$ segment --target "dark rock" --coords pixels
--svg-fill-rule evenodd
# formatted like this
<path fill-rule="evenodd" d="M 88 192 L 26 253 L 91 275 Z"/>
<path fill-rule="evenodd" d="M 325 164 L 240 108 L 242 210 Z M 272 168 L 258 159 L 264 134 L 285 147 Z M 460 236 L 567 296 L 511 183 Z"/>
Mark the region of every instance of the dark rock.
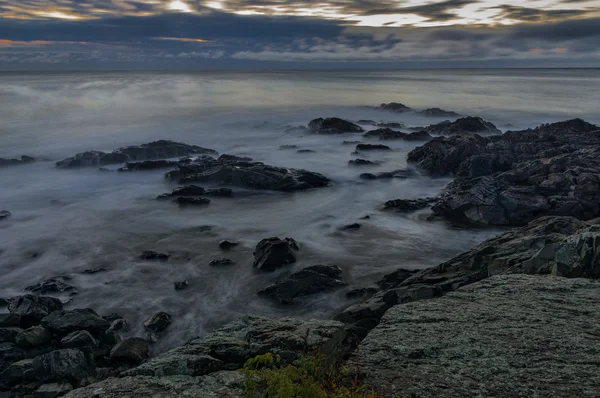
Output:
<path fill-rule="evenodd" d="M 4 299 L 5 298 L 0 298 L 0 307 L 8 306 L 8 300 Z"/>
<path fill-rule="evenodd" d="M 399 286 L 403 282 L 414 275 L 418 270 L 412 270 L 401 268 L 387 275 L 386 275 L 380 280 L 376 284 L 381 288 L 379 289 L 385 290 L 393 288 Z"/>
<path fill-rule="evenodd" d="M 323 134 L 332 134 L 353 133 L 365 131 L 360 126 L 351 122 L 338 118 L 333 118 L 321 118 L 315 119 L 310 122 L 308 126 L 310 131 L 314 133 Z"/>
<path fill-rule="evenodd" d="M 47 329 L 43 327 L 39 326 L 34 326 L 25 330 L 24 330 L 17 335 L 15 339 L 15 343 L 19 346 L 24 347 L 35 347 L 45 345 L 51 342 L 53 338 L 53 334 Z"/>
<path fill-rule="evenodd" d="M 191 197 L 181 196 L 183 197 L 179 197 L 174 201 L 177 203 L 181 206 L 190 206 L 188 205 L 197 206 L 206 205 L 210 204 L 210 199 L 205 198 Z"/>
<path fill-rule="evenodd" d="M 383 207 L 386 210 L 394 210 L 398 212 L 411 212 L 426 208 L 430 206 L 436 199 L 431 198 L 422 199 L 410 200 L 401 199 L 391 200 L 385 203 Z"/>
<path fill-rule="evenodd" d="M 361 228 L 361 224 L 355 223 L 354 224 L 350 224 L 342 227 L 340 229 L 341 231 L 352 230 L 356 230 Z"/>
<path fill-rule="evenodd" d="M 97 151 L 90 151 L 78 154 L 73 157 L 65 159 L 56 163 L 57 167 L 62 168 L 70 168 L 94 166 L 99 166 L 143 160 L 165 159 L 190 155 L 195 154 L 218 154 L 213 150 L 204 148 L 197 146 L 184 144 L 166 140 L 161 140 L 146 144 L 121 148 L 109 153 Z"/>
<path fill-rule="evenodd" d="M 234 155 L 224 154 L 218 158 L 218 161 L 223 162 L 231 162 L 235 163 L 240 162 L 252 162 L 253 160 L 252 158 L 246 157 L 242 157 Z"/>
<path fill-rule="evenodd" d="M 376 180 L 377 178 L 377 176 L 375 174 L 371 173 L 363 173 L 361 174 L 360 174 L 359 178 L 366 180 Z"/>
<path fill-rule="evenodd" d="M 41 322 L 42 319 L 52 312 L 62 310 L 63 306 L 59 299 L 51 297 L 47 297 L 32 295 L 25 295 L 14 298 L 10 300 L 8 308 L 11 314 L 19 317 L 19 322 L 20 326 L 26 328 L 37 325 Z"/>
<path fill-rule="evenodd" d="M 34 358 L 32 364 L 35 378 L 43 382 L 52 381 L 61 381 L 66 380 L 76 386 L 79 386 L 82 381 L 95 374 L 96 367 L 93 358 L 82 351 L 77 349 L 65 349 L 54 351 Z"/>
<path fill-rule="evenodd" d="M 125 167 L 117 169 L 119 172 L 136 171 L 142 171 L 159 169 L 164 168 L 171 168 L 176 166 L 180 163 L 178 161 L 158 160 L 146 160 L 148 161 L 136 162 L 127 162 Z"/>
<path fill-rule="evenodd" d="M 253 266 L 259 270 L 268 272 L 273 271 L 283 265 L 294 263 L 296 259 L 294 252 L 299 249 L 297 244 L 292 238 L 286 238 L 282 240 L 276 237 L 271 237 L 273 238 L 263 239 L 258 243 L 254 252 L 254 261 Z"/>
<path fill-rule="evenodd" d="M 380 105 L 379 109 L 383 110 L 396 112 L 401 113 L 408 112 L 412 111 L 412 109 L 404 104 L 393 102 L 390 103 L 384 103 Z"/>
<path fill-rule="evenodd" d="M 380 165 L 380 163 L 367 160 L 358 158 L 360 159 L 351 160 L 347 163 L 350 165 L 358 166 L 369 165 Z"/>
<path fill-rule="evenodd" d="M 23 155 L 20 159 L 12 159 L 0 158 L 0 167 L 11 166 L 26 164 L 35 162 L 37 160 L 33 157 Z"/>
<path fill-rule="evenodd" d="M 371 218 L 371 216 L 369 215 L 367 215 L 360 218 L 362 220 L 366 220 Z"/>
<path fill-rule="evenodd" d="M 380 128 L 378 129 L 369 131 L 362 136 L 367 137 L 376 137 L 382 140 L 407 139 L 406 138 L 409 134 L 397 131 L 387 128 Z"/>
<path fill-rule="evenodd" d="M 65 382 L 58 383 L 52 383 L 44 384 L 31 394 L 33 398 L 55 398 L 64 395 L 73 390 L 72 384 Z"/>
<path fill-rule="evenodd" d="M 66 335 L 75 331 L 85 330 L 93 333 L 104 332 L 110 327 L 110 323 L 101 317 L 91 309 L 75 309 L 73 310 L 55 311 L 42 319 L 42 325 L 55 332 L 62 335 Z"/>
<path fill-rule="evenodd" d="M 4 314 L 0 314 L 0 327 L 19 327 L 20 325 L 21 317 L 20 315 L 11 313 L 7 314 L 3 313 Z"/>
<path fill-rule="evenodd" d="M 124 319 L 116 319 L 111 322 L 111 327 L 107 330 L 107 334 L 113 332 L 115 332 L 124 331 L 128 329 L 128 322 Z"/>
<path fill-rule="evenodd" d="M 452 111 L 448 111 L 438 108 L 430 108 L 418 112 L 420 115 L 428 117 L 458 117 L 461 116 L 457 113 Z"/>
<path fill-rule="evenodd" d="M 40 282 L 34 285 L 26 287 L 25 290 L 30 291 L 36 294 L 40 294 L 57 293 L 68 292 L 71 294 L 77 294 L 77 289 L 73 286 L 69 284 L 64 282 L 65 278 L 61 277 L 53 277 Z"/>
<path fill-rule="evenodd" d="M 404 124 L 396 122 L 380 122 L 382 123 L 378 123 L 375 125 L 376 127 L 385 128 L 396 129 L 403 128 L 407 127 Z"/>
<path fill-rule="evenodd" d="M 417 131 L 407 134 L 404 138 L 405 140 L 410 141 L 428 141 L 434 138 L 426 131 Z"/>
<path fill-rule="evenodd" d="M 187 289 L 189 286 L 189 285 L 188 281 L 182 281 L 180 282 L 174 282 L 174 287 L 176 291 L 179 291 Z"/>
<path fill-rule="evenodd" d="M 11 214 L 9 211 L 3 210 L 1 211 L 0 212 L 0 220 L 3 220 L 8 218 L 12 215 Z"/>
<path fill-rule="evenodd" d="M 234 247 L 239 245 L 239 242 L 230 241 L 226 240 L 221 240 L 223 241 L 219 242 L 219 248 L 223 250 L 228 250 Z"/>
<path fill-rule="evenodd" d="M 299 147 L 296 145 L 282 145 L 278 148 L 281 150 L 285 150 L 296 149 Z"/>
<path fill-rule="evenodd" d="M 81 273 L 91 275 L 99 273 L 108 271 L 108 269 L 103 267 L 98 267 L 100 268 L 88 269 L 85 270 Z"/>
<path fill-rule="evenodd" d="M 114 322 L 115 320 L 124 319 L 124 317 L 117 313 L 112 313 L 105 316 L 103 316 L 101 317 L 110 323 Z"/>
<path fill-rule="evenodd" d="M 158 260 L 165 261 L 169 259 L 170 255 L 153 251 L 145 251 L 140 255 L 140 259 L 145 260 Z"/>
<path fill-rule="evenodd" d="M 355 147 L 357 151 L 374 150 L 390 150 L 392 149 L 388 146 L 380 144 L 359 144 Z"/>
<path fill-rule="evenodd" d="M 295 298 L 338 288 L 347 285 L 340 278 L 343 270 L 337 266 L 316 265 L 316 266 L 307 267 L 283 280 L 276 283 L 258 292 L 258 294 L 271 297 L 283 304 L 292 304 Z"/>
<path fill-rule="evenodd" d="M 314 150 L 304 149 L 300 149 L 302 150 L 297 150 L 297 153 L 315 153 L 315 151 Z"/>
<path fill-rule="evenodd" d="M 99 344 L 97 342 L 94 338 L 88 331 L 82 330 L 73 332 L 61 339 L 61 346 L 66 348 L 95 347 Z"/>
<path fill-rule="evenodd" d="M 144 327 L 148 330 L 155 333 L 159 333 L 165 330 L 172 322 L 171 317 L 168 313 L 164 312 L 160 312 L 155 314 L 144 322 Z"/>
<path fill-rule="evenodd" d="M 129 338 L 118 343 L 110 352 L 110 358 L 113 360 L 123 360 L 135 363 L 140 363 L 148 357 L 148 353 L 149 341 L 141 338 L 133 337 L 135 338 Z"/>
<path fill-rule="evenodd" d="M 16 336 L 22 331 L 20 328 L 14 327 L 1 327 L 0 330 L 0 343 L 15 343 Z"/>
<path fill-rule="evenodd" d="M 357 121 L 358 124 L 370 124 L 372 125 L 376 123 L 375 121 L 368 119 L 362 119 Z"/>
<path fill-rule="evenodd" d="M 23 382 L 29 381 L 34 379 L 33 363 L 33 359 L 22 359 L 16 361 L 12 363 L 5 369 L 0 373 L 0 392 L 11 387 Z"/>
<path fill-rule="evenodd" d="M 346 293 L 346 297 L 351 298 L 349 299 L 362 298 L 368 298 L 372 297 L 376 292 L 377 294 L 378 289 L 373 287 L 368 287 L 364 288 L 357 288 L 350 291 Z"/>
<path fill-rule="evenodd" d="M 210 261 L 209 265 L 212 266 L 226 266 L 233 265 L 236 263 L 235 262 L 229 259 L 225 258 L 220 258 L 222 259 L 217 259 Z"/>
<path fill-rule="evenodd" d="M 232 189 L 226 188 L 216 188 L 214 189 L 207 189 L 205 193 L 205 196 L 218 197 L 233 197 L 233 193 Z"/>
<path fill-rule="evenodd" d="M 353 145 L 360 144 L 363 142 L 359 141 L 343 141 L 342 144 L 345 145 Z"/>
<path fill-rule="evenodd" d="M 440 135 L 451 135 L 477 133 L 494 134 L 501 134 L 501 131 L 497 129 L 495 125 L 486 121 L 479 117 L 469 117 L 471 116 L 459 119 L 454 122 L 446 121 L 421 129 L 431 134 Z"/>

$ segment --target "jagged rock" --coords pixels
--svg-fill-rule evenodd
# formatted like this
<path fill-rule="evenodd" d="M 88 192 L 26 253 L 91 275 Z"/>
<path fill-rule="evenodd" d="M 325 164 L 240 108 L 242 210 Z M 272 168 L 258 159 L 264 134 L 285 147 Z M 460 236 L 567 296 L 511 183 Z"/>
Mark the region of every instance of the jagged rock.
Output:
<path fill-rule="evenodd" d="M 157 377 L 140 376 L 134 377 L 113 378 L 73 391 L 65 396 L 68 398 L 86 398 L 93 397 L 100 391 L 102 398 L 139 398 L 152 397 L 171 398 L 190 397 L 213 398 L 238 398 L 243 396 L 245 376 L 241 372 L 233 371 L 222 371 L 201 377 L 179 376 Z"/>
<path fill-rule="evenodd" d="M 380 165 L 380 163 L 367 160 L 363 159 L 354 159 L 356 160 L 351 160 L 347 163 L 350 165 L 358 166 L 369 165 Z"/>
<path fill-rule="evenodd" d="M 144 322 L 144 327 L 148 330 L 155 333 L 159 333 L 165 330 L 172 322 L 171 317 L 168 313 L 164 312 L 160 312 L 155 314 Z"/>
<path fill-rule="evenodd" d="M 210 261 L 209 265 L 212 266 L 226 266 L 233 265 L 236 263 L 230 259 L 224 258 L 220 258 L 222 259 L 217 259 Z"/>
<path fill-rule="evenodd" d="M 210 204 L 210 199 L 205 198 L 189 197 L 181 196 L 183 197 L 179 197 L 174 201 L 177 203 L 181 206 L 187 206 L 191 205 L 196 206 L 202 206 Z"/>
<path fill-rule="evenodd" d="M 283 265 L 294 263 L 296 260 L 295 251 L 299 250 L 297 243 L 292 238 L 286 238 L 282 240 L 276 237 L 264 239 L 258 243 L 254 252 L 254 261 L 253 266 L 259 270 L 264 271 L 273 271 Z"/>
<path fill-rule="evenodd" d="M 148 356 L 149 341 L 138 337 L 132 337 L 124 340 L 116 344 L 112 349 L 110 353 L 110 358 L 115 361 L 123 360 L 138 364 L 145 360 Z"/>
<path fill-rule="evenodd" d="M 55 311 L 42 319 L 42 325 L 59 334 L 66 335 L 76 331 L 85 330 L 93 333 L 104 332 L 110 327 L 110 323 L 99 316 L 96 312 L 91 309 L 74 309 L 72 310 Z"/>
<path fill-rule="evenodd" d="M 25 295 L 14 298 L 9 301 L 8 309 L 12 315 L 19 317 L 19 322 L 20 326 L 26 328 L 37 325 L 41 322 L 42 319 L 52 312 L 62 310 L 63 306 L 61 302 L 57 298 L 32 295 Z"/>
<path fill-rule="evenodd" d="M 374 150 L 390 150 L 392 149 L 388 146 L 380 144 L 359 144 L 355 147 L 357 151 Z"/>
<path fill-rule="evenodd" d="M 3 210 L 1 211 L 0 212 L 0 221 L 8 218 L 12 215 L 11 214 L 9 211 Z"/>
<path fill-rule="evenodd" d="M 64 395 L 73 390 L 73 386 L 69 383 L 65 382 L 58 383 L 52 383 L 44 384 L 32 393 L 33 398 L 55 398 Z"/>
<path fill-rule="evenodd" d="M 228 250 L 234 247 L 239 245 L 239 242 L 230 241 L 226 240 L 221 240 L 223 241 L 219 242 L 219 248 L 223 250 Z"/>
<path fill-rule="evenodd" d="M 20 328 L 14 327 L 0 327 L 0 343 L 15 343 L 15 339 L 18 334 L 22 331 Z"/>
<path fill-rule="evenodd" d="M 140 255 L 140 259 L 145 260 L 158 260 L 165 261 L 169 259 L 170 255 L 153 251 L 145 251 Z"/>
<path fill-rule="evenodd" d="M 348 121 L 338 118 L 332 117 L 334 118 L 320 118 L 310 121 L 308 126 L 310 131 L 314 133 L 323 134 L 335 134 L 350 133 L 363 132 L 364 130 L 358 125 Z"/>
<path fill-rule="evenodd" d="M 11 166 L 32 163 L 36 161 L 37 160 L 33 157 L 23 155 L 19 159 L 11 158 L 13 159 L 4 158 L 0 158 L 0 167 Z"/>
<path fill-rule="evenodd" d="M 47 344 L 51 342 L 53 338 L 53 334 L 47 329 L 43 327 L 39 326 L 34 326 L 25 330 L 24 330 L 17 335 L 15 339 L 15 343 L 19 346 L 24 347 L 34 347 L 41 346 Z"/>
<path fill-rule="evenodd" d="M 347 225 L 340 227 L 341 232 L 342 231 L 351 230 L 356 230 L 361 228 L 361 224 L 355 223 Z"/>
<path fill-rule="evenodd" d="M 174 287 L 176 291 L 179 291 L 187 289 L 189 286 L 189 285 L 188 281 L 182 281 L 180 282 L 174 282 Z"/>
<path fill-rule="evenodd" d="M 121 148 L 109 153 L 98 151 L 90 151 L 78 154 L 73 157 L 65 159 L 56 163 L 56 166 L 60 168 L 70 168 L 94 166 L 96 167 L 111 164 L 123 163 L 142 160 L 166 159 L 194 154 L 218 154 L 214 150 L 203 148 L 198 146 L 185 144 L 167 140 L 161 140 L 138 146 L 133 146 Z"/>
<path fill-rule="evenodd" d="M 52 381 L 67 381 L 73 385 L 77 386 L 85 379 L 95 374 L 96 367 L 93 358 L 89 355 L 78 349 L 64 349 L 50 352 L 50 353 L 35 357 L 32 362 L 35 378 L 43 382 Z"/>
<path fill-rule="evenodd" d="M 357 364 L 367 372 L 365 382 L 369 385 L 389 385 L 387 392 L 392 396 L 413 394 L 420 397 L 459 396 L 500 397 L 516 396 L 595 397 L 600 379 L 596 365 L 600 359 L 598 351 L 594 349 L 597 339 L 597 325 L 600 321 L 600 308 L 591 304 L 600 301 L 600 285 L 598 281 L 519 275 L 499 275 L 462 288 L 441 298 L 396 306 L 388 310 L 379 324 L 361 343 L 359 349 L 360 357 L 347 364 L 348 368 L 354 368 Z"/>
<path fill-rule="evenodd" d="M 164 168 L 171 168 L 177 166 L 179 162 L 178 161 L 158 160 L 146 160 L 148 161 L 136 162 L 127 162 L 125 167 L 117 169 L 119 172 L 138 171 L 152 170 Z"/>
<path fill-rule="evenodd" d="M 430 117 L 458 117 L 461 116 L 457 113 L 452 111 L 448 111 L 438 108 L 430 108 L 418 112 L 418 114 L 423 116 Z"/>
<path fill-rule="evenodd" d="M 382 103 L 379 108 L 379 109 L 383 110 L 396 112 L 400 113 L 409 112 L 413 110 L 409 107 L 403 104 L 394 102 L 389 102 L 391 103 Z"/>
<path fill-rule="evenodd" d="M 342 269 L 337 266 L 316 265 L 316 266 L 307 267 L 283 280 L 276 283 L 258 292 L 259 295 L 268 296 L 273 298 L 283 304 L 292 304 L 296 298 L 338 288 L 347 284 L 341 280 Z"/>
<path fill-rule="evenodd" d="M 392 209 L 398 212 L 411 212 L 426 208 L 430 206 L 430 204 L 436 200 L 432 198 L 428 198 L 424 199 L 420 199 L 412 200 L 400 199 L 392 200 L 388 201 L 384 204 L 383 209 L 388 210 Z"/>
<path fill-rule="evenodd" d="M 474 133 L 497 134 L 501 134 L 501 131 L 497 129 L 495 125 L 486 121 L 479 117 L 466 117 L 458 119 L 454 122 L 446 121 L 420 129 L 432 134 L 439 135 L 446 135 L 469 134 Z"/>
<path fill-rule="evenodd" d="M 369 131 L 362 135 L 365 137 L 376 137 L 382 140 L 405 139 L 409 134 L 397 131 L 387 128 L 380 128 L 378 129 Z"/>
<path fill-rule="evenodd" d="M 77 294 L 77 290 L 74 286 L 64 282 L 65 278 L 61 277 L 54 277 L 42 281 L 34 285 L 29 286 L 24 289 L 36 294 L 42 294 L 57 293 L 68 292 L 73 295 L 73 294 Z"/>
<path fill-rule="evenodd" d="M 73 332 L 61 339 L 61 345 L 65 348 L 95 347 L 99 344 L 97 342 L 94 338 L 88 331 L 82 330 Z"/>
<path fill-rule="evenodd" d="M 201 338 L 194 339 L 182 346 L 151 359 L 138 367 L 124 372 L 123 376 L 166 376 L 179 375 L 198 376 L 222 370 L 232 370 L 241 368 L 245 361 L 258 355 L 270 352 L 281 355 L 282 364 L 289 363 L 297 358 L 302 352 L 314 352 L 337 333 L 343 331 L 343 324 L 334 321 L 316 320 L 302 320 L 291 318 L 270 318 L 255 316 L 246 316 Z"/>

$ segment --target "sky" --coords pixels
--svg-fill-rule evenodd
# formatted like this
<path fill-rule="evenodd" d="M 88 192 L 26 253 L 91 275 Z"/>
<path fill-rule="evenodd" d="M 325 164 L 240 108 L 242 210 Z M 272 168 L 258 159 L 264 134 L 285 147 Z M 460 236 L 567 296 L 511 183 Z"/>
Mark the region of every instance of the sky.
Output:
<path fill-rule="evenodd" d="M 386 68 L 501 67 L 600 67 L 600 0 L 304 0 L 295 2 L 269 0 L 0 0 L 0 70 L 193 69 Z"/>

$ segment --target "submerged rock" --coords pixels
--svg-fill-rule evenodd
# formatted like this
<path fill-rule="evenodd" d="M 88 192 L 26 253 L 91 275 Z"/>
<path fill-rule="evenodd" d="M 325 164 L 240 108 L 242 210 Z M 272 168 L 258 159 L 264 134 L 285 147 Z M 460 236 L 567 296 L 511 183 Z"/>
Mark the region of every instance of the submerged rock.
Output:
<path fill-rule="evenodd" d="M 3 210 L 1 211 L 0 212 L 0 221 L 8 218 L 12 215 L 11 214 L 9 211 Z"/>
<path fill-rule="evenodd" d="M 438 108 L 430 108 L 418 112 L 418 114 L 423 116 L 430 117 L 458 117 L 461 116 L 457 113 L 452 111 L 448 111 Z"/>
<path fill-rule="evenodd" d="M 320 118 L 310 121 L 308 126 L 310 131 L 314 133 L 321 134 L 338 134 L 349 133 L 364 132 L 363 128 L 358 125 L 343 119 L 332 117 L 334 118 Z"/>
<path fill-rule="evenodd" d="M 4 158 L 0 158 L 0 167 L 10 166 L 14 166 L 19 165 L 32 163 L 36 161 L 36 158 L 28 156 L 22 155 L 19 160 L 14 158 L 10 159 Z"/>
<path fill-rule="evenodd" d="M 230 259 L 224 258 L 220 258 L 222 259 L 217 259 L 210 261 L 209 265 L 212 266 L 217 266 L 215 267 L 224 266 L 235 265 L 235 262 Z"/>
<path fill-rule="evenodd" d="M 53 277 L 40 282 L 34 285 L 29 286 L 24 289 L 36 294 L 41 294 L 69 292 L 71 294 L 77 294 L 77 289 L 73 286 L 63 281 L 64 277 Z"/>
<path fill-rule="evenodd" d="M 379 109 L 383 110 L 396 112 L 400 113 L 409 112 L 413 110 L 409 107 L 403 104 L 394 102 L 389 102 L 391 103 L 382 103 L 379 108 Z"/>
<path fill-rule="evenodd" d="M 176 291 L 179 291 L 187 289 L 189 286 L 189 284 L 187 280 L 186 281 L 176 282 L 174 282 L 174 287 Z"/>
<path fill-rule="evenodd" d="M 380 144 L 359 144 L 355 147 L 357 151 L 376 150 L 390 150 L 392 149 L 388 146 Z"/>
<path fill-rule="evenodd" d="M 254 252 L 254 261 L 253 266 L 258 270 L 270 272 L 284 265 L 290 264 L 296 262 L 296 257 L 294 252 L 300 250 L 295 240 L 288 238 L 282 240 L 276 237 L 271 238 L 263 239 L 258 243 Z"/>
<path fill-rule="evenodd" d="M 140 259 L 145 260 L 159 260 L 164 261 L 169 260 L 170 256 L 169 254 L 161 253 L 154 251 L 145 251 L 140 255 Z"/>
<path fill-rule="evenodd" d="M 299 147 L 296 145 L 282 145 L 278 148 L 281 150 L 285 150 L 296 149 Z"/>
<path fill-rule="evenodd" d="M 171 317 L 168 313 L 164 312 L 160 312 L 155 314 L 144 322 L 144 327 L 148 330 L 155 333 L 159 333 L 165 330 L 172 322 Z"/>
<path fill-rule="evenodd" d="M 341 231 L 352 230 L 356 230 L 361 228 L 361 224 L 356 223 L 352 224 L 346 225 L 340 228 Z"/>
<path fill-rule="evenodd" d="M 501 134 L 501 131 L 493 124 L 484 120 L 479 117 L 468 117 L 460 118 L 454 122 L 446 121 L 423 128 L 421 129 L 431 134 L 440 135 L 453 135 L 474 133 L 495 134 Z"/>

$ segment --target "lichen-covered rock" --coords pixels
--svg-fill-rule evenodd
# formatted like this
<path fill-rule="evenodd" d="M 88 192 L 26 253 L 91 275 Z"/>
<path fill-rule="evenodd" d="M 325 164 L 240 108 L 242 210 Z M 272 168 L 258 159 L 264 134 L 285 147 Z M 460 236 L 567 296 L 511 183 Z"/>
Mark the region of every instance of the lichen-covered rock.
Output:
<path fill-rule="evenodd" d="M 254 261 L 253 266 L 259 270 L 264 271 L 273 271 L 281 266 L 293 263 L 296 261 L 295 251 L 299 249 L 297 244 L 292 238 L 286 238 L 282 240 L 276 237 L 264 239 L 258 243 L 254 252 Z"/>
<path fill-rule="evenodd" d="M 10 299 L 9 302 L 8 309 L 12 315 L 19 317 L 21 327 L 27 328 L 28 327 L 38 325 L 42 319 L 52 312 L 62 310 L 63 307 L 61 302 L 57 298 L 32 295 L 25 295 Z"/>
<path fill-rule="evenodd" d="M 89 354 L 77 349 L 64 349 L 54 351 L 34 358 L 32 364 L 35 378 L 43 382 L 52 381 L 67 381 L 76 386 L 80 384 L 82 380 L 94 375 L 96 368 L 94 360 Z"/>
<path fill-rule="evenodd" d="M 334 321 L 312 320 L 302 320 L 291 318 L 280 318 L 276 319 L 256 316 L 245 316 L 239 320 L 229 324 L 201 338 L 194 339 L 182 346 L 151 359 L 138 367 L 125 372 L 123 376 L 162 376 L 181 375 L 198 376 L 222 370 L 233 370 L 241 368 L 246 360 L 268 352 L 280 355 L 285 364 L 297 358 L 305 350 L 315 350 L 329 340 L 335 334 L 343 329 L 343 324 Z"/>
<path fill-rule="evenodd" d="M 346 120 L 334 117 L 330 118 L 320 118 L 310 121 L 308 127 L 311 132 L 319 134 L 334 134 L 353 133 L 360 132 L 364 131 L 362 127 Z"/>
<path fill-rule="evenodd" d="M 15 343 L 19 346 L 24 347 L 35 347 L 44 345 L 49 343 L 52 341 L 53 335 L 49 330 L 43 327 L 39 326 L 34 326 L 25 330 L 24 330 L 17 335 L 15 339 Z"/>
<path fill-rule="evenodd" d="M 59 311 L 54 312 L 42 319 L 42 325 L 58 334 L 66 335 L 75 331 L 86 330 L 92 333 L 104 332 L 110 327 L 110 323 L 99 316 L 96 312 L 91 309 L 73 309 L 75 310 Z"/>
<path fill-rule="evenodd" d="M 389 386 L 391 395 L 414 395 L 425 398 L 445 396 L 520 397 L 542 396 L 547 397 L 595 397 L 600 379 L 596 365 L 600 359 L 600 352 L 595 349 L 600 318 L 600 309 L 596 304 L 600 299 L 600 282 L 587 280 L 519 275 L 504 275 L 490 278 L 462 288 L 441 298 L 395 306 L 387 311 L 380 322 L 360 344 L 358 360 L 361 368 L 366 374 L 368 384 Z"/>

